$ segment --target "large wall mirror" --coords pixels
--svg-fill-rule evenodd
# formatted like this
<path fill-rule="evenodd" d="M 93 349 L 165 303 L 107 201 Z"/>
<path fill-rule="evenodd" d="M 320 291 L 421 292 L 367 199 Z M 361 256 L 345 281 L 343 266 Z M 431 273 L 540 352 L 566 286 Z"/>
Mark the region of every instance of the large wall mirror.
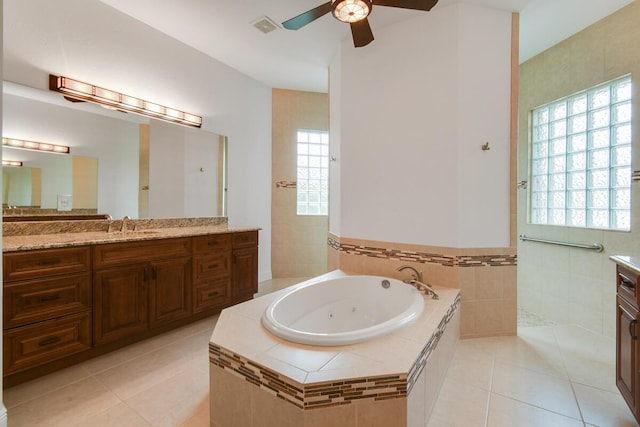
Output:
<path fill-rule="evenodd" d="M 135 218 L 204 217 L 226 216 L 226 159 L 227 137 L 210 132 L 148 119 L 137 115 L 107 110 L 89 103 L 70 103 L 59 94 L 4 82 L 3 87 L 3 137 L 65 145 L 71 147 L 71 155 L 64 155 L 13 149 L 3 145 L 3 160 L 22 161 L 23 167 L 3 167 L 3 207 L 32 207 L 31 212 L 39 209 L 67 214 L 68 205 L 61 205 L 60 200 L 70 199 L 71 209 L 110 215 L 115 219 L 128 215 Z"/>

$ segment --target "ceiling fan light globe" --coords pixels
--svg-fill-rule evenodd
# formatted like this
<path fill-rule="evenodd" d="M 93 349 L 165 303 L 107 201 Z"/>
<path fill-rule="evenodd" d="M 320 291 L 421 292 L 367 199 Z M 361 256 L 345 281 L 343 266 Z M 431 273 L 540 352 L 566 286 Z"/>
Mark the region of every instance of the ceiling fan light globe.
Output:
<path fill-rule="evenodd" d="M 340 21 L 348 23 L 358 22 L 367 18 L 371 11 L 371 0 L 332 0 L 333 14 Z"/>

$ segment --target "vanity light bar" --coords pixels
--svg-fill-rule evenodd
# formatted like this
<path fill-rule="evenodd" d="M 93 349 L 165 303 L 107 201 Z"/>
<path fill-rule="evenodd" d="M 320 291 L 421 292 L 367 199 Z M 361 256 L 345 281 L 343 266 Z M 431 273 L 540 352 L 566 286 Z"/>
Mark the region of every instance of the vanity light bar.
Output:
<path fill-rule="evenodd" d="M 2 160 L 2 166 L 17 167 L 21 167 L 23 166 L 23 162 L 22 161 L 8 160 Z"/>
<path fill-rule="evenodd" d="M 49 89 L 63 94 L 68 97 L 84 101 L 88 101 L 119 110 L 136 113 L 142 115 L 166 121 L 180 124 L 192 127 L 200 128 L 202 124 L 202 117 L 164 106 L 151 102 L 69 78 L 61 76 L 49 75 Z"/>
<path fill-rule="evenodd" d="M 2 145 L 7 147 L 14 148 L 31 150 L 47 152 L 61 154 L 70 154 L 70 147 L 66 146 L 52 144 L 32 141 L 21 140 L 2 137 Z"/>

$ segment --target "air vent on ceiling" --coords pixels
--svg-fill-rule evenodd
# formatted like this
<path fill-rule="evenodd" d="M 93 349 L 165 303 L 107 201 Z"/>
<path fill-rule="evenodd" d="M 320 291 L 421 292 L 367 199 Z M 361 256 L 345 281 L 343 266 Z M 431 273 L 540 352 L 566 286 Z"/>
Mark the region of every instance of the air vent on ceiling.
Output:
<path fill-rule="evenodd" d="M 262 16 L 264 17 L 259 18 L 250 24 L 265 34 L 280 28 L 278 24 L 277 24 L 271 19 L 266 16 Z"/>

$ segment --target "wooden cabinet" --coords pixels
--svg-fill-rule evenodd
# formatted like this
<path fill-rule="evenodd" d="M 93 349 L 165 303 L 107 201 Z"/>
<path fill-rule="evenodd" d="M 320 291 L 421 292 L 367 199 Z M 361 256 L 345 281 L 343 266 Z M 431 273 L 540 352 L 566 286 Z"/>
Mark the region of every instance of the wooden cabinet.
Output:
<path fill-rule="evenodd" d="M 148 327 L 148 268 L 146 264 L 131 265 L 95 271 L 94 276 L 93 337 L 94 345 L 100 345 L 146 331 Z"/>
<path fill-rule="evenodd" d="M 8 374 L 23 371 L 91 348 L 91 260 L 89 246 L 58 249 L 11 253 L 3 255 L 3 374 Z"/>
<path fill-rule="evenodd" d="M 150 262 L 149 308 L 150 306 L 149 327 L 153 328 L 191 316 L 191 296 L 192 292 L 191 271 L 191 257 L 182 257 L 173 259 Z"/>
<path fill-rule="evenodd" d="M 617 288 L 616 331 L 616 384 L 625 401 L 640 424 L 640 397 L 638 390 L 640 383 L 640 362 L 637 357 L 640 347 L 638 339 L 638 321 L 640 314 L 638 295 L 636 291 L 639 280 L 640 274 L 632 269 L 622 265 L 617 264 Z"/>
<path fill-rule="evenodd" d="M 3 346 L 5 386 L 11 386 L 83 360 L 219 312 L 224 308 L 251 298 L 257 291 L 258 263 L 258 232 L 220 233 L 188 237 L 151 239 L 53 249 L 11 252 L 3 254 Z"/>
<path fill-rule="evenodd" d="M 234 234 L 233 245 L 233 258 L 232 281 L 233 296 L 235 301 L 243 301 L 253 298 L 253 295 L 258 292 L 258 235 L 257 231 L 252 231 Z"/>
<path fill-rule="evenodd" d="M 94 276 L 94 345 L 100 345 L 144 332 L 149 328 L 153 328 L 191 316 L 191 238 L 179 238 L 137 242 L 133 244 L 129 242 L 94 246 L 94 258 L 96 266 L 111 266 L 106 269 L 96 269 Z"/>
<path fill-rule="evenodd" d="M 194 238 L 193 275 L 194 282 L 193 289 L 193 313 L 198 313 L 222 308 L 231 304 L 232 299 L 231 278 L 231 260 L 232 234 L 217 234 L 219 235 L 202 236 Z"/>

